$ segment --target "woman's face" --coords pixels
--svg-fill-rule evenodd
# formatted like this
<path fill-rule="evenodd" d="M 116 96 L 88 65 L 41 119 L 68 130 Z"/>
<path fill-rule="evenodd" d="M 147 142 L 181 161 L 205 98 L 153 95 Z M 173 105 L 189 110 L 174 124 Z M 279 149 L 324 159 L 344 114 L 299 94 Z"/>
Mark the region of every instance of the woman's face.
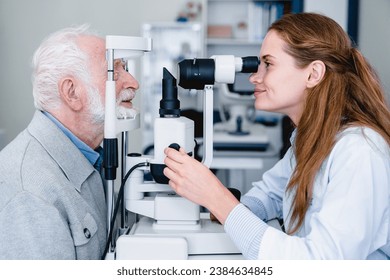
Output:
<path fill-rule="evenodd" d="M 261 62 L 258 69 L 257 73 L 252 74 L 249 81 L 255 85 L 255 109 L 276 112 L 288 115 L 297 126 L 303 109 L 306 85 L 310 75 L 309 67 L 301 69 L 297 67 L 294 58 L 283 50 L 285 43 L 280 37 L 277 32 L 271 30 L 267 34 L 263 42 L 260 53 L 260 58 Z"/>

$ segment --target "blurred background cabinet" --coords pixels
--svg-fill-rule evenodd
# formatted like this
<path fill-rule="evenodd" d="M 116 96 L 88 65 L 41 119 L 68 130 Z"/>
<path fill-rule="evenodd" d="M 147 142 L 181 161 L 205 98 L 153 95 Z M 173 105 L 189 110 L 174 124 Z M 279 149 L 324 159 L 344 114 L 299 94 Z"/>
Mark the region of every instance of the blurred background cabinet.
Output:
<path fill-rule="evenodd" d="M 142 77 L 142 83 L 143 91 L 141 104 L 142 120 L 142 133 L 143 153 L 152 154 L 154 137 L 153 126 L 155 118 L 159 117 L 159 105 L 162 95 L 162 87 L 163 69 L 164 67 L 177 78 L 177 63 L 184 59 L 204 56 L 203 30 L 201 23 L 197 21 L 191 22 L 156 22 L 144 23 L 142 27 L 142 35 L 153 39 L 153 51 L 145 54 L 143 58 Z M 178 86 L 178 94 L 180 101 L 181 109 L 184 110 L 191 108 L 197 108 L 199 98 L 196 91 L 184 90 Z"/>

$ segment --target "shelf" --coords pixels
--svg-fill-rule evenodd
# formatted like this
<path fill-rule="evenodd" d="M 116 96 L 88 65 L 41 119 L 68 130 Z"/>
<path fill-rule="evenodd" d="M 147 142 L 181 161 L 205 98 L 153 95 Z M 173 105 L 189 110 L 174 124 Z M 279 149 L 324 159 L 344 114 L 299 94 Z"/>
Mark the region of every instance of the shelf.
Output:
<path fill-rule="evenodd" d="M 292 0 L 267 1 L 257 0 L 203 0 L 203 24 L 205 32 L 205 42 L 206 46 L 217 47 L 215 46 L 224 45 L 232 47 L 236 47 L 245 46 L 243 47 L 257 46 L 261 43 L 268 30 L 269 25 L 283 15 L 291 11 Z"/>

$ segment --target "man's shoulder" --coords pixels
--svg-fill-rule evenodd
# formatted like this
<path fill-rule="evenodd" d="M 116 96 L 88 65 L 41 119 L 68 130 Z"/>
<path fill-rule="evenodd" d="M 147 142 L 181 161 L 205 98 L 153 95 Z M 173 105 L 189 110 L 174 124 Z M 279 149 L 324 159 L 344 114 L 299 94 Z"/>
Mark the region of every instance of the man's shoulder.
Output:
<path fill-rule="evenodd" d="M 2 150 L 0 152 L 0 191 L 2 194 L 0 197 L 0 209 L 10 200 L 22 191 L 22 185 L 21 166 L 22 166 L 24 157 L 32 139 L 31 138 L 26 130 L 24 130 Z"/>
<path fill-rule="evenodd" d="M 4 175 L 9 174 L 7 173 L 14 171 L 18 171 L 14 168 L 16 163 L 21 163 L 28 147 L 32 139 L 31 135 L 25 129 L 13 140 L 5 147 L 0 151 L 0 179 Z"/>
<path fill-rule="evenodd" d="M 0 207 L 19 193 L 26 190 L 33 192 L 32 186 L 41 187 L 43 183 L 49 183 L 51 176 L 54 181 L 55 180 L 54 176 L 59 174 L 54 170 L 59 170 L 58 166 L 53 161 L 53 160 L 44 148 L 36 139 L 29 134 L 27 130 L 24 130 L 0 152 L 0 191 L 2 195 L 0 199 Z"/>

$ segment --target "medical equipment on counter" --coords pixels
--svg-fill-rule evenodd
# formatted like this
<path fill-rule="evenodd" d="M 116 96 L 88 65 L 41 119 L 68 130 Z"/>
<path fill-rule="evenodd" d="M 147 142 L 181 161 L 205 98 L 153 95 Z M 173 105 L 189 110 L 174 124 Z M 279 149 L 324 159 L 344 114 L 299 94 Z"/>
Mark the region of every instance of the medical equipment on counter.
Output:
<path fill-rule="evenodd" d="M 168 184 L 168 179 L 163 175 L 164 163 L 164 149 L 169 146 L 178 149 L 182 146 L 190 156 L 194 156 L 194 122 L 180 115 L 180 103 L 177 97 L 177 91 L 176 80 L 168 70 L 164 68 L 163 73 L 163 87 L 159 113 L 161 118 L 156 118 L 154 128 L 155 153 L 153 158 L 139 154 L 131 154 L 127 157 L 126 166 L 131 170 L 125 175 L 129 177 L 125 185 L 124 192 L 125 207 L 128 211 L 141 215 L 140 219 L 129 229 L 129 233 L 121 235 L 116 242 L 116 259 L 174 259 L 203 258 L 207 259 L 242 258 L 240 253 L 225 232 L 222 225 L 209 219 L 209 213 L 201 213 L 200 206 L 175 194 Z M 184 60 L 178 64 L 178 85 L 186 89 L 202 89 L 204 94 L 204 127 L 203 164 L 209 167 L 212 161 L 213 149 L 213 83 L 233 83 L 237 72 L 256 72 L 259 62 L 258 57 L 250 57 L 242 58 L 225 55 L 204 59 Z M 145 174 L 148 170 L 152 174 L 154 181 L 145 181 Z"/>
<path fill-rule="evenodd" d="M 256 111 L 254 107 L 254 85 L 249 83 L 249 77 L 247 73 L 243 74 L 237 74 L 234 84 L 218 84 L 215 89 L 217 94 L 220 114 L 222 122 L 218 122 L 214 124 L 214 150 L 219 151 L 258 151 L 265 151 L 268 147 L 269 143 L 269 139 L 264 125 L 255 122 Z"/>
<path fill-rule="evenodd" d="M 106 195 L 107 209 L 108 233 L 110 230 L 110 223 L 112 216 L 114 201 L 114 181 L 116 178 L 116 170 L 118 166 L 118 143 L 117 134 L 122 131 L 122 139 L 126 140 L 126 132 L 140 127 L 140 120 L 138 112 L 133 118 L 118 118 L 116 112 L 116 87 L 114 77 L 114 60 L 118 59 L 129 60 L 141 56 L 145 52 L 151 51 L 152 46 L 152 42 L 150 38 L 122 36 L 106 36 L 106 49 L 107 75 L 105 101 L 104 142 L 103 140 L 104 154 L 103 161 L 104 173 L 104 177 L 106 181 Z M 125 154 L 127 149 L 124 145 L 126 141 L 122 141 L 122 150 Z"/>
<path fill-rule="evenodd" d="M 214 149 L 217 151 L 263 151 L 267 150 L 270 141 L 264 126 L 249 119 L 248 112 L 253 107 L 254 101 L 253 91 L 249 95 L 231 91 L 230 87 L 226 84 L 219 84 L 218 88 L 220 107 L 223 108 L 227 107 L 229 118 L 214 124 Z M 225 115 L 222 110 L 219 115 Z"/>

